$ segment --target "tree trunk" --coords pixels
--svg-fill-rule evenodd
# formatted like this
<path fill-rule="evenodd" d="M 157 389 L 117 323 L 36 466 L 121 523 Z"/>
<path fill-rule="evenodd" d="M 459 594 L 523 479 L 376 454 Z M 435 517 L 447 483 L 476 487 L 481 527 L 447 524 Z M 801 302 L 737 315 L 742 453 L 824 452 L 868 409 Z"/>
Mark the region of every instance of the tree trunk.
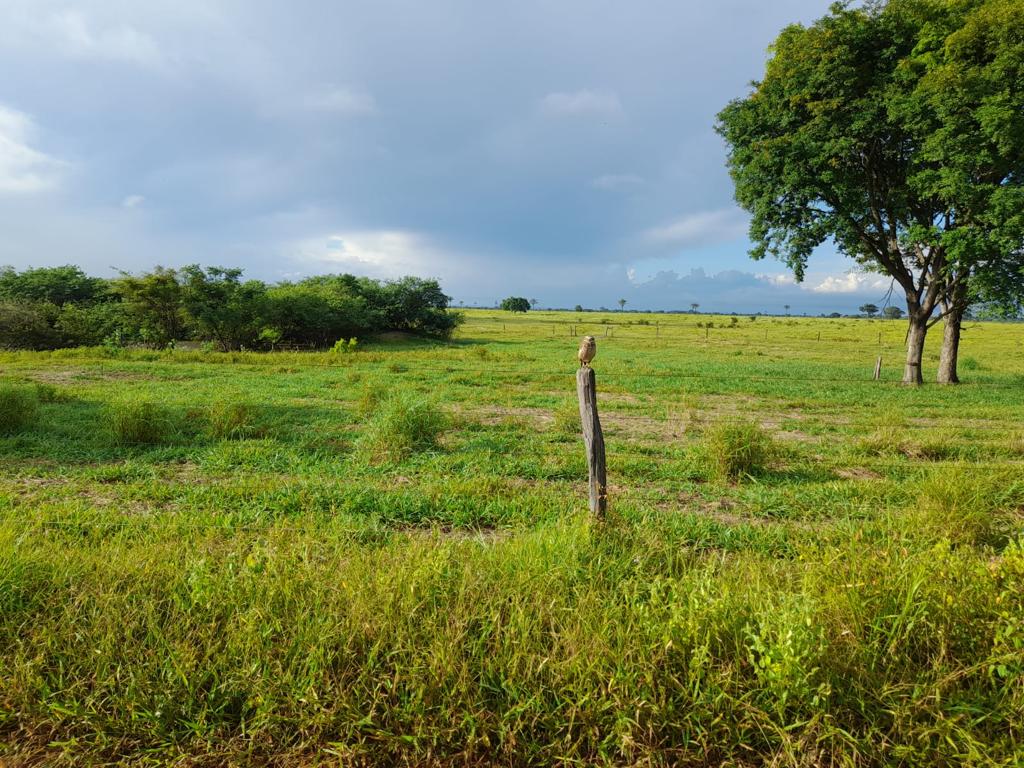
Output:
<path fill-rule="evenodd" d="M 941 384 L 955 384 L 959 383 L 957 372 L 958 350 L 960 341 L 962 320 L 964 308 L 960 303 L 954 303 L 944 318 L 945 323 L 937 377 L 937 382 Z"/>
<path fill-rule="evenodd" d="M 909 328 L 907 338 L 907 355 L 903 383 L 911 385 L 919 385 L 923 383 L 922 364 L 924 345 L 927 332 L 927 323 L 928 317 L 918 310 L 909 315 Z"/>

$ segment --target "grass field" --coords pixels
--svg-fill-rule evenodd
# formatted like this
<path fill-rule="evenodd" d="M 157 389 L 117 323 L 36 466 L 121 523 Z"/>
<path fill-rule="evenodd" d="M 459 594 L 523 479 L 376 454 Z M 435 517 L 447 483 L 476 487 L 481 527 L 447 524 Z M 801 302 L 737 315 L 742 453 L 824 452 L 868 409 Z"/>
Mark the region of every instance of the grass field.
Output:
<path fill-rule="evenodd" d="M 0 650 L 0 764 L 266 765 L 1023 765 L 1024 757 L 1024 325 L 972 324 L 964 328 L 960 387 L 901 387 L 903 322 L 675 315 L 472 312 L 452 343 L 434 344 L 398 339 L 362 344 L 354 353 L 222 353 L 83 350 L 0 354 Z M 603 524 L 586 517 L 586 467 L 575 410 L 575 331 L 597 336 L 596 378 L 608 452 L 610 515 Z M 926 351 L 932 376 L 942 330 L 935 328 Z M 883 381 L 870 381 L 877 355 L 883 355 Z"/>

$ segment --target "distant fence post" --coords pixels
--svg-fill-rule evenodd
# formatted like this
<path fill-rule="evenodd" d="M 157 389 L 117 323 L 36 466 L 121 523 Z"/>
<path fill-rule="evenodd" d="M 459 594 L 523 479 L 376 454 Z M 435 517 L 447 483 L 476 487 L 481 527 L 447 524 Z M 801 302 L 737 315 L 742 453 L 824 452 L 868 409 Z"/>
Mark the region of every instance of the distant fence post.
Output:
<path fill-rule="evenodd" d="M 605 449 L 603 434 L 598 415 L 596 393 L 596 379 L 594 371 L 590 366 L 584 366 L 578 370 L 576 378 L 583 438 L 587 456 L 589 489 L 589 507 L 591 514 L 602 519 L 607 511 L 607 486 Z"/>
<path fill-rule="evenodd" d="M 877 358 L 874 370 L 873 380 L 876 381 L 880 380 L 882 361 L 882 357 L 880 354 Z"/>

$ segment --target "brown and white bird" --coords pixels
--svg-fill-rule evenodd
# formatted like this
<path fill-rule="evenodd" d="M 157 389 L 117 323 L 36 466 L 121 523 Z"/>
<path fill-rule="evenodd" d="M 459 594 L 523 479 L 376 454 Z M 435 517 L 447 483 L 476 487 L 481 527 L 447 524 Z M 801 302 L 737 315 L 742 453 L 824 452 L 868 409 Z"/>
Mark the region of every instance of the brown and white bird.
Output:
<path fill-rule="evenodd" d="M 578 357 L 581 367 L 588 366 L 596 354 L 596 342 L 594 336 L 585 336 L 581 341 L 578 353 Z"/>

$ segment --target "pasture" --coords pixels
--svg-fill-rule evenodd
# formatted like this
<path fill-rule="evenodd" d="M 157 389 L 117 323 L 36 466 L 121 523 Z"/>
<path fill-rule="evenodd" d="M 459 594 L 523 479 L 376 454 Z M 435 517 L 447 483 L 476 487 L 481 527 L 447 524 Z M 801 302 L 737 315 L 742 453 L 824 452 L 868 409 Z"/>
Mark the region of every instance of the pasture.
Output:
<path fill-rule="evenodd" d="M 967 322 L 961 349 L 961 387 L 901 387 L 904 322 L 791 318 L 472 310 L 450 344 L 386 338 L 344 353 L 81 350 L 0 353 L 0 736 L 0 761 L 58 764 L 591 765 L 1020 765 L 1024 748 L 1024 326 Z M 596 336 L 598 398 L 608 451 L 609 515 L 603 523 L 589 520 L 574 378 L 577 335 Z M 935 327 L 926 348 L 926 376 L 933 376 L 942 327 Z M 870 380 L 877 355 L 883 356 L 882 381 Z"/>

